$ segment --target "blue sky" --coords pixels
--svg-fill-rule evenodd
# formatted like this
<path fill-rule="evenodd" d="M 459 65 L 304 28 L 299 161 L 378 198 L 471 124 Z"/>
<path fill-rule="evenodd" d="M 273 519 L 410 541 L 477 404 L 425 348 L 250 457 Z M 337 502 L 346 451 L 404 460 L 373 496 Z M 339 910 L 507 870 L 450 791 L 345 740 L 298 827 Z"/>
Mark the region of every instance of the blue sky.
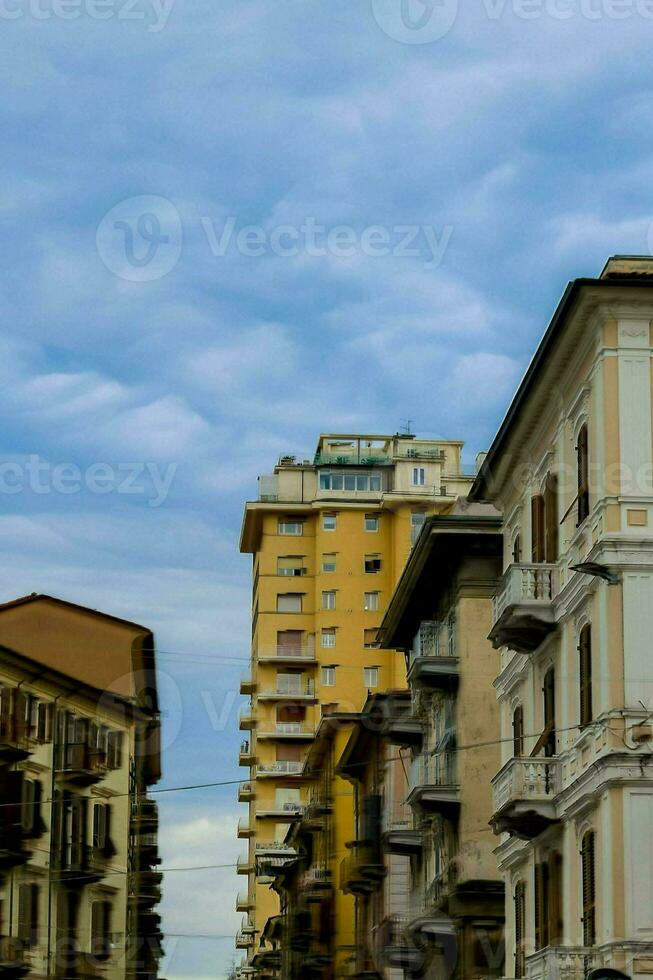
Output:
<path fill-rule="evenodd" d="M 469 459 L 488 443 L 567 279 L 597 273 L 609 252 L 649 252 L 651 237 L 653 66 L 650 56 L 653 4 L 647 0 L 471 0 L 404 1 L 396 0 L 159 0 L 1 0 L 0 250 L 2 465 L 0 469 L 0 599 L 42 590 L 141 621 L 156 629 L 166 723 L 165 786 L 237 778 L 237 683 L 248 651 L 249 561 L 236 553 L 242 504 L 281 452 L 311 452 L 319 430 L 394 431 L 409 417 L 420 434 L 466 439 Z M 201 793 L 172 793 L 162 799 L 163 853 L 167 865 L 233 862 L 237 854 L 235 786 Z M 237 928 L 233 871 L 170 874 L 165 897 L 165 932 L 222 935 Z M 170 978 L 223 977 L 233 954 L 232 941 L 173 938 L 164 975 Z M 162 500 L 151 478 L 172 478 Z M 306 227 L 324 229 L 311 244 Z"/>

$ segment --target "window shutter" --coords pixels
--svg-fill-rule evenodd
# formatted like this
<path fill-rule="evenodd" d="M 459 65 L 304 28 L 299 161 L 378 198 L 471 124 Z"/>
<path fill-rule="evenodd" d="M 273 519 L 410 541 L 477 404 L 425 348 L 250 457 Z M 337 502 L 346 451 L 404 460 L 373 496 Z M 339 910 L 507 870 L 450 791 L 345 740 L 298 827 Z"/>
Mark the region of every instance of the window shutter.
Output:
<path fill-rule="evenodd" d="M 514 910 L 515 926 L 514 930 L 515 950 L 515 977 L 519 979 L 524 976 L 525 964 L 524 946 L 525 930 L 525 882 L 519 881 L 515 887 L 514 900 Z"/>
<path fill-rule="evenodd" d="M 545 730 L 548 734 L 544 746 L 545 756 L 549 757 L 555 755 L 556 747 L 555 716 L 555 676 L 554 669 L 550 668 L 545 675 L 543 691 L 544 699 L 544 714 Z"/>
<path fill-rule="evenodd" d="M 544 498 L 540 495 L 532 496 L 531 505 L 531 525 L 532 547 L 532 559 L 533 563 L 539 563 L 543 562 L 545 558 L 544 535 Z"/>
<path fill-rule="evenodd" d="M 29 886 L 30 891 L 29 904 L 29 941 L 30 945 L 36 945 L 38 942 L 38 932 L 39 918 L 38 914 L 39 908 L 39 890 L 38 885 L 33 884 Z"/>
<path fill-rule="evenodd" d="M 546 549 L 545 560 L 549 563 L 556 563 L 558 556 L 558 529 L 559 525 L 558 516 L 558 482 L 556 474 L 548 473 L 546 480 L 545 501 Z"/>
<path fill-rule="evenodd" d="M 589 465 L 588 434 L 587 425 L 583 425 L 578 435 L 577 454 L 578 482 L 577 510 L 579 526 L 586 519 L 589 513 Z"/>
<path fill-rule="evenodd" d="M 541 949 L 543 945 L 542 938 L 542 868 L 539 863 L 534 866 L 534 907 L 535 929 L 535 943 L 536 949 Z"/>
<path fill-rule="evenodd" d="M 524 753 L 524 737 L 523 714 L 523 707 L 519 704 L 515 709 L 513 715 L 513 756 L 516 758 L 522 757 Z"/>
<path fill-rule="evenodd" d="M 541 863 L 535 865 L 535 930 L 536 948 L 540 949 L 549 944 L 549 868 L 547 863 Z"/>
<path fill-rule="evenodd" d="M 592 702 L 592 668 L 591 645 L 591 627 L 588 623 L 581 631 L 579 639 L 579 663 L 580 685 L 580 727 L 585 727 L 591 722 L 593 713 Z"/>
<path fill-rule="evenodd" d="M 595 925 L 595 836 L 593 831 L 588 831 L 583 838 L 581 848 L 582 878 L 583 922 L 583 944 L 587 947 L 593 946 L 596 938 Z"/>
<path fill-rule="evenodd" d="M 34 811 L 35 795 L 35 785 L 34 781 L 27 779 L 23 779 L 21 790 L 21 824 L 23 832 L 27 835 L 31 834 L 35 825 L 35 815 Z"/>
<path fill-rule="evenodd" d="M 558 852 L 553 852 L 549 858 L 549 911 L 548 915 L 549 927 L 549 940 L 551 944 L 556 945 L 561 943 L 563 935 L 562 906 L 562 855 Z"/>

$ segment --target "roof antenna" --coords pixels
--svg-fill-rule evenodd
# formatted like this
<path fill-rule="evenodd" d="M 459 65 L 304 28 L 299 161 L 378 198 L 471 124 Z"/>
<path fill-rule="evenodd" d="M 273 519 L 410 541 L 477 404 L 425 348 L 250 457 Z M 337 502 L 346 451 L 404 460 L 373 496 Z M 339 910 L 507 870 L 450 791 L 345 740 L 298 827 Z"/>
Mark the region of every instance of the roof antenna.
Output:
<path fill-rule="evenodd" d="M 412 425 L 414 420 L 403 418 L 399 420 L 403 423 L 400 429 L 400 433 L 407 436 L 412 435 Z"/>

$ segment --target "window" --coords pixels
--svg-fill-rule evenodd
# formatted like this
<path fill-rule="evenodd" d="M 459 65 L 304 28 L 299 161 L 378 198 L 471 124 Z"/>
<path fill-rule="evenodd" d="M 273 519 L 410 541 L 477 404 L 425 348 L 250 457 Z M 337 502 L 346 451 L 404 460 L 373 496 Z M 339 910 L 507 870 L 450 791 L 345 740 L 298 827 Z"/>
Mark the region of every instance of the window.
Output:
<path fill-rule="evenodd" d="M 378 631 L 377 627 L 372 629 L 364 629 L 364 648 L 377 648 L 381 645 L 378 640 Z"/>
<path fill-rule="evenodd" d="M 524 732 L 523 707 L 518 704 L 513 713 L 512 725 L 513 733 L 513 757 L 520 758 L 524 756 Z"/>
<path fill-rule="evenodd" d="M 545 506 L 544 497 L 538 494 L 532 497 L 531 502 L 531 544 L 532 562 L 537 564 L 545 561 Z"/>
<path fill-rule="evenodd" d="M 322 555 L 322 571 L 325 573 L 335 573 L 337 569 L 337 555 L 334 553 L 328 553 Z"/>
<path fill-rule="evenodd" d="M 38 704 L 36 726 L 36 739 L 40 742 L 49 742 L 52 737 L 52 705 L 46 702 L 40 701 Z"/>
<path fill-rule="evenodd" d="M 277 640 L 276 655 L 279 657 L 302 657 L 303 635 L 302 631 L 296 630 L 277 631 Z"/>
<path fill-rule="evenodd" d="M 555 474 L 549 473 L 546 479 L 544 499 L 545 525 L 545 561 L 549 563 L 556 563 L 558 556 L 558 530 L 559 526 L 558 505 L 558 480 Z"/>
<path fill-rule="evenodd" d="M 554 669 L 550 668 L 544 677 L 543 692 L 544 722 L 544 741 L 543 745 L 545 756 L 550 757 L 555 755 L 556 747 L 555 716 L 555 676 Z"/>
<path fill-rule="evenodd" d="M 332 590 L 327 591 L 322 591 L 322 609 L 329 610 L 336 610 L 336 591 Z"/>
<path fill-rule="evenodd" d="M 412 486 L 425 486 L 425 467 L 412 467 Z"/>
<path fill-rule="evenodd" d="M 122 764 L 122 755 L 123 733 L 116 731 L 109 731 L 107 737 L 107 765 L 109 769 L 119 769 Z"/>
<path fill-rule="evenodd" d="M 38 942 L 39 924 L 38 920 L 39 890 L 37 884 L 20 884 L 18 892 L 18 937 L 25 946 L 35 946 Z"/>
<path fill-rule="evenodd" d="M 321 646 L 324 648 L 332 648 L 336 646 L 336 633 L 335 628 L 326 628 L 321 630 Z"/>
<path fill-rule="evenodd" d="M 376 515 L 365 515 L 364 524 L 365 531 L 370 532 L 378 532 L 379 528 L 379 517 Z"/>
<path fill-rule="evenodd" d="M 582 524 L 589 514 L 589 454 L 588 431 L 587 424 L 584 424 L 579 431 L 576 450 L 577 456 L 577 521 L 578 525 Z"/>
<path fill-rule="evenodd" d="M 301 811 L 301 791 L 297 788 L 292 788 L 280 787 L 275 790 L 275 808 L 284 811 L 297 813 Z"/>
<path fill-rule="evenodd" d="M 583 945 L 589 947 L 594 946 L 596 939 L 596 931 L 595 927 L 596 913 L 595 864 L 595 838 L 594 831 L 587 831 L 583 837 L 581 847 L 582 887 L 582 909 Z"/>
<path fill-rule="evenodd" d="M 320 472 L 320 490 L 326 490 L 368 492 L 380 492 L 382 488 L 382 478 L 380 474 L 376 474 L 332 472 Z"/>
<path fill-rule="evenodd" d="M 513 541 L 512 560 L 514 564 L 520 564 L 521 560 L 521 536 L 519 532 L 515 536 Z"/>
<path fill-rule="evenodd" d="M 549 869 L 547 863 L 536 863 L 534 870 L 535 928 L 535 949 L 541 949 L 548 945 L 549 940 L 548 933 L 548 926 L 549 882 Z"/>
<path fill-rule="evenodd" d="M 364 611 L 378 611 L 379 607 L 379 592 L 364 592 Z"/>
<path fill-rule="evenodd" d="M 366 573 L 377 573 L 381 571 L 382 565 L 380 556 L 376 555 L 366 555 L 364 559 L 364 569 Z"/>
<path fill-rule="evenodd" d="M 321 682 L 323 686 L 335 686 L 336 680 L 336 670 L 335 666 L 326 666 L 321 668 Z"/>
<path fill-rule="evenodd" d="M 525 952 L 524 948 L 526 921 L 525 897 L 525 882 L 519 881 L 516 885 L 514 895 L 514 915 L 515 963 L 515 968 L 514 975 L 518 980 L 524 976 L 525 968 Z"/>
<path fill-rule="evenodd" d="M 369 689 L 378 687 L 378 667 L 363 667 L 364 677 L 364 686 Z"/>
<path fill-rule="evenodd" d="M 285 594 L 279 594 L 277 597 L 277 604 L 276 606 L 277 612 L 284 613 L 298 613 L 302 612 L 302 594 L 290 593 Z"/>
<path fill-rule="evenodd" d="M 110 940 L 111 928 L 111 903 L 107 901 L 94 901 L 91 906 L 91 954 L 96 960 L 103 961 L 108 960 L 111 955 L 111 944 Z"/>
<path fill-rule="evenodd" d="M 557 945 L 561 941 L 563 932 L 562 915 L 562 858 L 559 852 L 551 851 L 545 861 L 535 864 L 534 887 L 535 911 L 535 943 L 537 950 L 549 945 Z"/>
<path fill-rule="evenodd" d="M 41 817 L 42 785 L 40 781 L 23 778 L 21 793 L 21 825 L 24 837 L 33 838 L 40 836 L 43 832 L 45 827 Z"/>
<path fill-rule="evenodd" d="M 304 556 L 280 556 L 277 560 L 277 575 L 282 576 L 295 577 L 299 577 L 305 574 L 305 570 L 303 566 Z"/>
<path fill-rule="evenodd" d="M 580 631 L 578 650 L 579 656 L 580 700 L 580 724 L 582 728 L 588 726 L 593 718 L 592 695 L 592 663 L 591 640 L 591 626 L 587 623 Z"/>
<path fill-rule="evenodd" d="M 297 536 L 303 536 L 303 522 L 290 519 L 278 521 L 278 535 Z"/>
<path fill-rule="evenodd" d="M 411 513 L 411 545 L 415 544 L 426 521 L 426 513 L 422 511 L 415 511 Z"/>
<path fill-rule="evenodd" d="M 335 531 L 337 528 L 337 515 L 333 513 L 325 513 L 322 517 L 322 527 L 324 531 Z"/>
<path fill-rule="evenodd" d="M 110 804 L 100 803 L 95 803 L 93 809 L 93 849 L 106 857 L 112 856 L 116 852 L 111 842 L 111 808 Z"/>

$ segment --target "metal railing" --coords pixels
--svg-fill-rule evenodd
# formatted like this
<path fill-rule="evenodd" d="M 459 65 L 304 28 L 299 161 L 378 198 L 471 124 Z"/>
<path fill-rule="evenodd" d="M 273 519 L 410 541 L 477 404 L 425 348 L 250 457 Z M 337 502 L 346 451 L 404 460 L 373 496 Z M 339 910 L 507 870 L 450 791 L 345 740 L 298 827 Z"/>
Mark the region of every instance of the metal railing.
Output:
<path fill-rule="evenodd" d="M 307 642 L 300 645 L 284 644 L 278 644 L 275 646 L 267 646 L 259 648 L 255 655 L 259 661 L 264 661 L 268 660 L 272 661 L 281 659 L 303 661 L 314 661 L 316 658 L 314 638 L 311 642 Z"/>
<path fill-rule="evenodd" d="M 281 697 L 286 698 L 299 697 L 314 697 L 315 693 L 315 684 L 312 678 L 301 683 L 299 682 L 294 683 L 288 682 L 280 683 L 278 681 L 276 687 L 262 688 L 259 693 L 259 698 L 272 697 Z"/>
<path fill-rule="evenodd" d="M 279 760 L 269 763 L 259 763 L 257 767 L 257 775 L 273 774 L 288 775 L 295 775 L 301 773 L 303 768 L 303 762 L 298 760 Z"/>

